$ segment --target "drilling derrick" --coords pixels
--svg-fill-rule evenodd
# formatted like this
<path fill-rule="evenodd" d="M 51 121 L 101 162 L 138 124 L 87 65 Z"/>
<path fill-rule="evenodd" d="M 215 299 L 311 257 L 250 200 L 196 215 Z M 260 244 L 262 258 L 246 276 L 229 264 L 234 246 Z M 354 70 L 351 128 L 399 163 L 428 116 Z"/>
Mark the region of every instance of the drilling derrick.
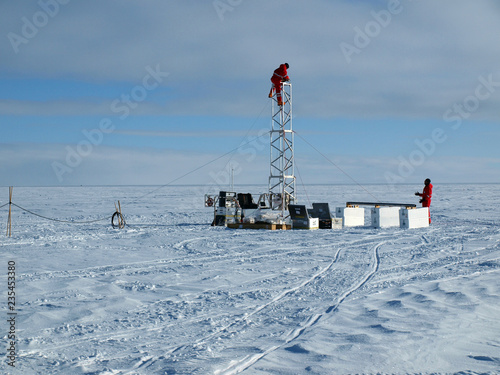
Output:
<path fill-rule="evenodd" d="M 272 97 L 272 122 L 270 136 L 270 164 L 269 191 L 271 199 L 271 209 L 282 211 L 282 218 L 285 218 L 285 212 L 288 208 L 288 204 L 294 204 L 296 200 L 295 189 L 296 179 L 294 173 L 294 150 L 293 145 L 294 135 L 292 127 L 292 85 L 288 82 L 282 82 L 283 87 L 282 94 L 283 105 L 279 107 L 276 95 Z"/>

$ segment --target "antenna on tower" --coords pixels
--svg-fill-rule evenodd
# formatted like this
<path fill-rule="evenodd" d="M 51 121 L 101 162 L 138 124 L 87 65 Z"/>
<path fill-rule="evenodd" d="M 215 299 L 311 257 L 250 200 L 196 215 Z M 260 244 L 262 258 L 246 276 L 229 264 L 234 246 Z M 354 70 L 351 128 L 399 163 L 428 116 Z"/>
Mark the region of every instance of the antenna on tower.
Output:
<path fill-rule="evenodd" d="M 292 127 L 292 86 L 290 82 L 282 82 L 282 105 L 279 105 L 278 100 L 276 95 L 273 96 L 272 107 L 272 119 L 270 137 L 270 163 L 269 192 L 271 199 L 271 209 L 282 211 L 282 218 L 285 218 L 285 212 L 288 208 L 288 204 L 294 204 L 296 200 L 295 189 L 296 179 L 294 173 L 294 146 L 293 148 L 294 135 Z"/>

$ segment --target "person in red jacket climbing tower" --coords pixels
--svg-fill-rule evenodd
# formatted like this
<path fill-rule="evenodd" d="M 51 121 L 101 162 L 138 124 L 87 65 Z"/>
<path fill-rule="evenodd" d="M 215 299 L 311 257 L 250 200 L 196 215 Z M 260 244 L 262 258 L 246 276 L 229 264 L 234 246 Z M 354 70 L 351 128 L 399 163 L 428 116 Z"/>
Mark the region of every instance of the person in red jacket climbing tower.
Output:
<path fill-rule="evenodd" d="M 423 198 L 419 201 L 422 203 L 422 207 L 428 207 L 429 209 L 429 224 L 431 223 L 430 208 L 431 203 L 433 186 L 430 179 L 426 179 L 424 183 L 426 185 L 425 186 L 422 193 L 418 192 L 414 194 Z"/>
<path fill-rule="evenodd" d="M 273 85 L 269 94 L 269 98 L 273 98 L 273 93 L 275 90 L 279 107 L 283 105 L 282 96 L 281 91 L 282 93 L 282 83 L 291 80 L 288 76 L 287 69 L 289 69 L 289 64 L 285 63 L 280 65 L 274 72 L 273 76 L 271 77 L 271 81 Z"/>

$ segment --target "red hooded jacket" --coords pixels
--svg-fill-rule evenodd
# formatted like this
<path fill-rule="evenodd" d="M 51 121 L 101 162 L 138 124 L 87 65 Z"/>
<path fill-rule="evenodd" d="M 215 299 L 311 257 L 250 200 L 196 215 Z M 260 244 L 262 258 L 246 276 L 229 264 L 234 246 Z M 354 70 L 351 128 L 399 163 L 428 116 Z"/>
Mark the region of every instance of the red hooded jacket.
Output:
<path fill-rule="evenodd" d="M 430 207 L 431 203 L 433 186 L 434 185 L 430 184 L 424 187 L 423 192 L 420 196 L 422 197 L 422 207 Z"/>
<path fill-rule="evenodd" d="M 283 81 L 288 80 L 289 80 L 288 74 L 287 73 L 287 69 L 285 64 L 281 64 L 280 67 L 275 70 L 271 80 L 273 83 L 278 84 Z"/>

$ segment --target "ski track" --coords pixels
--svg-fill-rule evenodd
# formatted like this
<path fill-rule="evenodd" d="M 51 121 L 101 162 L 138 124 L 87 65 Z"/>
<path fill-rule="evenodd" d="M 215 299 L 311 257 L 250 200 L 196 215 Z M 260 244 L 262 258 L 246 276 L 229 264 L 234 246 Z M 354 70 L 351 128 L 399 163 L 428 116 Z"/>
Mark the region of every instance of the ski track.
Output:
<path fill-rule="evenodd" d="M 95 278 L 101 276 L 112 276 L 116 277 L 129 274 L 146 273 L 168 265 L 174 265 L 183 266 L 187 264 L 192 265 L 194 261 L 197 264 L 218 263 L 226 261 L 231 262 L 244 255 L 245 260 L 252 260 L 275 257 L 277 252 L 281 255 L 303 254 L 304 249 L 296 249 L 292 246 L 278 248 L 274 245 L 271 249 L 265 246 L 260 248 L 257 254 L 249 256 L 247 252 L 228 254 L 226 253 L 228 249 L 224 249 L 225 255 L 215 254 L 207 256 L 198 257 L 194 259 L 190 254 L 182 257 L 161 259 L 154 260 L 120 264 L 114 264 L 70 270 L 72 271 L 51 271 L 20 274 L 19 278 L 29 282 L 34 282 L 49 279 L 63 278 L 67 279 L 80 278 Z M 176 249 L 185 248 L 186 244 L 192 243 L 206 239 L 210 239 L 212 237 L 202 237 L 188 240 L 171 245 Z M 342 246 L 361 246 L 369 244 L 373 241 L 364 239 L 342 243 Z M 315 246 L 314 249 L 331 248 L 331 244 Z"/>
<path fill-rule="evenodd" d="M 341 245 L 328 265 L 312 276 L 294 287 L 282 292 L 268 302 L 254 307 L 253 311 L 242 316 L 230 323 L 217 329 L 213 332 L 193 342 L 187 342 L 178 346 L 166 348 L 162 356 L 195 349 L 197 347 L 217 338 L 231 329 L 241 324 L 246 324 L 250 318 L 298 291 L 317 280 L 333 268 L 338 259 L 344 245 Z M 94 278 L 98 276 L 118 276 L 128 273 L 134 274 L 146 270 L 151 271 L 150 267 L 156 263 L 177 264 L 184 262 L 192 262 L 192 258 L 185 257 L 173 259 L 165 259 L 154 262 L 143 262 L 118 265 L 113 267 L 109 266 L 87 268 L 68 272 L 56 272 L 31 275 L 23 275 L 32 281 L 38 281 L 46 277 L 50 279 L 55 277 L 70 279 L 77 277 Z M 74 338 L 69 342 L 56 345 L 44 345 L 44 351 L 55 351 L 72 346 L 81 345 L 86 342 L 102 342 L 132 337 L 138 333 L 144 334 L 144 327 L 130 328 L 121 331 L 113 330 L 106 334 L 85 334 L 83 338 Z M 141 358 L 131 370 L 122 373 L 134 373 L 135 369 L 152 366 L 157 358 L 149 355 L 147 363 Z M 370 239 L 348 241 L 347 245 L 351 248 L 359 247 L 363 248 L 374 241 Z M 264 248 L 262 254 L 258 254 L 251 257 L 247 255 L 246 259 L 262 258 L 276 256 L 273 254 L 269 254 L 269 250 Z M 176 324 L 172 324 L 154 328 L 148 328 L 147 332 L 161 332 Z M 212 261 L 221 262 L 221 258 L 205 257 L 197 260 L 201 263 Z M 201 322 L 206 319 L 209 315 L 197 315 L 196 320 L 191 320 L 190 324 Z M 282 251 L 289 248 L 281 248 L 281 255 L 301 252 L 302 250 Z M 24 352 L 25 357 L 32 357 L 37 355 L 37 350 Z M 315 323 L 315 319 L 309 318 L 304 327 L 308 327 Z M 182 243 L 173 246 L 182 247 L 188 242 L 183 240 Z M 343 296 L 342 301 L 354 291 L 350 290 L 348 294 Z M 319 247 L 331 247 L 330 243 Z M 207 293 L 211 289 L 206 289 L 201 293 Z M 358 285 L 356 289 L 360 288 L 365 283 Z M 218 317 L 211 315 L 212 319 Z M 232 258 L 229 254 L 226 258 Z M 202 240 L 202 237 L 195 240 Z"/>
<path fill-rule="evenodd" d="M 299 285 L 293 288 L 284 291 L 270 301 L 257 307 L 250 313 L 246 314 L 242 317 L 237 319 L 232 323 L 226 326 L 219 329 L 212 334 L 197 341 L 191 345 L 196 345 L 203 344 L 207 341 L 212 339 L 239 323 L 246 321 L 251 317 L 286 297 L 301 289 L 307 285 L 313 282 L 320 277 L 325 273 L 329 271 L 337 261 L 340 253 L 340 248 L 336 253 L 334 258 L 329 265 L 316 274 L 311 277 L 303 282 Z M 174 352 L 180 350 L 183 346 L 175 349 Z"/>
<path fill-rule="evenodd" d="M 262 351 L 262 354 L 257 354 L 249 358 L 247 357 L 239 361 L 233 362 L 229 367 L 219 371 L 215 370 L 215 374 L 220 375 L 232 375 L 240 373 L 250 368 L 260 360 L 275 351 L 289 344 L 302 335 L 305 331 L 319 322 L 325 314 L 330 314 L 336 310 L 350 295 L 358 290 L 368 283 L 371 278 L 375 275 L 379 268 L 380 264 L 379 249 L 385 242 L 381 242 L 374 247 L 373 252 L 373 259 L 369 273 L 356 284 L 342 294 L 334 305 L 328 307 L 324 313 L 318 313 L 310 316 L 308 320 L 300 327 L 292 331 L 283 338 L 283 343 L 280 345 L 276 345 Z M 335 260 L 325 269 L 321 273 L 329 271 L 337 259 L 333 259 Z M 340 251 L 339 249 L 336 258 L 337 258 Z M 310 281 L 316 278 L 314 276 Z"/>
<path fill-rule="evenodd" d="M 218 329 L 209 335 L 201 338 L 193 343 L 186 344 L 166 350 L 166 354 L 171 354 L 182 350 L 182 349 L 195 347 L 199 345 L 204 345 L 210 340 L 214 339 L 238 324 L 247 322 L 249 318 L 259 313 L 263 310 L 292 294 L 298 291 L 307 285 L 312 283 L 330 270 L 338 260 L 341 249 L 338 249 L 334 257 L 328 266 L 324 268 L 319 272 L 295 287 L 284 291 L 270 301 L 257 307 L 251 312 L 233 321 L 232 323 Z M 124 372 L 124 374 L 133 374 L 135 369 L 144 366 L 142 359 L 132 368 L 130 372 Z M 280 347 L 273 347 L 265 352 L 265 354 L 271 353 L 274 350 Z M 257 360 L 261 358 L 257 358 Z"/>
<path fill-rule="evenodd" d="M 39 281 L 44 279 L 63 278 L 78 278 L 82 277 L 89 278 L 94 278 L 100 276 L 117 276 L 144 271 L 151 271 L 152 268 L 160 268 L 160 266 L 194 264 L 192 263 L 202 264 L 227 261 L 232 262 L 236 258 L 241 257 L 243 253 L 235 255 L 215 255 L 203 257 L 198 257 L 194 259 L 190 256 L 176 258 L 160 259 L 152 261 L 148 261 L 92 267 L 67 271 L 51 271 L 38 273 L 24 274 L 19 276 L 29 281 Z M 244 257 L 251 260 L 275 256 L 275 253 L 270 253 L 263 248 L 258 255 L 246 256 Z M 279 253 L 283 255 L 288 255 L 302 252 L 302 250 L 291 250 Z M 197 240 L 193 239 L 188 241 L 181 241 L 184 243 L 193 243 Z M 177 244 L 172 247 L 178 249 L 182 247 Z"/>

